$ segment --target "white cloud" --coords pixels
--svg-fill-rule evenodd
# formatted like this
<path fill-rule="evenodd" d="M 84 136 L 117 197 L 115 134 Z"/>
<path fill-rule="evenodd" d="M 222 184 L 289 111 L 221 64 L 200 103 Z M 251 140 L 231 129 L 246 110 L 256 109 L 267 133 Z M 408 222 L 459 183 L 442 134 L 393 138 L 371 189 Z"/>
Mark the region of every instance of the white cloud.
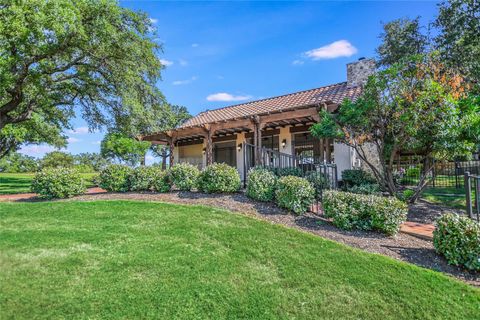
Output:
<path fill-rule="evenodd" d="M 349 41 L 345 40 L 339 40 L 319 48 L 313 49 L 305 52 L 305 56 L 314 60 L 327 59 L 331 59 L 341 57 L 349 57 L 357 53 L 358 51 Z"/>
<path fill-rule="evenodd" d="M 177 80 L 172 82 L 173 85 L 185 85 L 190 83 L 198 79 L 198 77 L 194 76 L 189 79 L 183 80 Z"/>
<path fill-rule="evenodd" d="M 19 150 L 21 153 L 33 156 L 36 156 L 56 150 L 55 149 L 55 148 L 51 146 L 47 145 L 28 145 L 30 146 L 25 146 L 23 147 Z"/>
<path fill-rule="evenodd" d="M 197 43 L 193 43 L 191 46 L 194 48 L 198 47 L 200 45 Z"/>
<path fill-rule="evenodd" d="M 173 65 L 174 62 L 166 59 L 160 59 L 161 64 L 165 66 L 169 66 Z"/>
<path fill-rule="evenodd" d="M 150 22 L 153 24 L 154 24 L 158 23 L 158 19 L 152 18 L 150 18 Z"/>
<path fill-rule="evenodd" d="M 97 140 L 99 141 L 95 141 L 91 143 L 94 145 L 100 145 L 101 143 L 101 141 Z"/>
<path fill-rule="evenodd" d="M 292 63 L 292 65 L 303 65 L 304 63 L 304 61 L 302 60 L 294 60 Z"/>
<path fill-rule="evenodd" d="M 184 60 L 185 59 L 180 59 L 178 60 L 180 65 L 183 66 L 187 66 L 188 65 L 188 61 Z"/>
<path fill-rule="evenodd" d="M 205 98 L 209 101 L 224 101 L 228 102 L 235 101 L 242 101 L 247 100 L 252 98 L 252 96 L 248 95 L 234 95 L 227 93 L 216 93 L 210 95 Z"/>
<path fill-rule="evenodd" d="M 69 137 L 67 140 L 68 143 L 74 143 L 79 142 L 82 140 L 73 137 Z"/>
<path fill-rule="evenodd" d="M 68 133 L 71 134 L 88 134 L 89 132 L 89 131 L 88 127 L 77 127 L 79 128 L 75 128 L 72 130 L 68 130 Z"/>

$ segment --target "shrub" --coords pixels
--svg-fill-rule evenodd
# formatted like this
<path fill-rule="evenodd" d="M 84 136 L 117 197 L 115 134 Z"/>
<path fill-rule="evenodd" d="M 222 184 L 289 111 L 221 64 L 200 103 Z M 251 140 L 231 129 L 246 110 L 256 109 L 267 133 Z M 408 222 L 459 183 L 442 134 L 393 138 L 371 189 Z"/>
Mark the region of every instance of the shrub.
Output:
<path fill-rule="evenodd" d="M 306 179 L 310 182 L 312 186 L 315 190 L 315 195 L 316 199 L 320 199 L 322 194 L 322 190 L 323 190 L 329 187 L 329 179 L 323 174 L 319 172 L 313 171 L 306 175 Z"/>
<path fill-rule="evenodd" d="M 348 170 L 344 170 L 342 173 L 342 181 L 344 185 L 344 188 L 347 189 L 351 187 L 366 184 L 371 184 L 375 183 L 375 179 L 367 172 L 363 170 L 359 169 L 350 169 Z"/>
<path fill-rule="evenodd" d="M 434 246 L 437 252 L 445 257 L 449 264 L 465 267 L 470 270 L 480 271 L 480 224 L 464 216 L 459 216 L 451 213 L 441 216 L 436 222 L 436 227 L 433 233 L 433 240 Z"/>
<path fill-rule="evenodd" d="M 420 168 L 412 167 L 413 168 L 408 168 L 405 175 L 408 177 L 418 177 L 416 178 L 420 177 Z"/>
<path fill-rule="evenodd" d="M 372 194 L 379 194 L 381 190 L 378 184 L 361 184 L 363 185 L 358 185 L 348 188 L 347 191 L 352 193 L 361 194 L 371 195 Z"/>
<path fill-rule="evenodd" d="M 286 167 L 284 168 L 277 168 L 275 174 L 280 177 L 287 176 L 294 176 L 301 177 L 303 176 L 303 172 L 301 168 L 297 167 Z"/>
<path fill-rule="evenodd" d="M 33 192 L 38 193 L 40 197 L 49 199 L 56 198 L 67 198 L 84 193 L 86 189 L 85 182 L 76 170 L 69 168 L 60 168 L 46 168 L 36 174 L 32 182 L 31 188 Z"/>
<path fill-rule="evenodd" d="M 239 174 L 236 169 L 226 164 L 222 163 L 214 163 L 214 164 L 207 166 L 200 174 L 198 178 L 197 186 L 199 190 L 207 193 L 230 192 L 236 192 L 240 187 L 241 182 Z"/>
<path fill-rule="evenodd" d="M 349 230 L 353 229 L 370 230 L 376 230 L 384 233 L 388 235 L 392 235 L 398 232 L 400 226 L 406 219 L 408 208 L 405 203 L 393 197 L 384 197 L 372 195 L 364 195 L 338 191 L 326 190 L 323 196 L 323 204 L 325 216 L 333 219 L 333 224 L 339 228 Z"/>
<path fill-rule="evenodd" d="M 152 186 L 154 190 L 154 191 L 163 193 L 168 192 L 171 190 L 172 186 L 169 170 L 163 170 L 159 167 L 157 166 L 153 168 L 153 173 Z"/>
<path fill-rule="evenodd" d="M 200 173 L 197 167 L 188 163 L 181 163 L 173 166 L 170 170 L 170 175 L 172 184 L 178 189 L 184 191 L 189 191 L 193 189 L 196 185 L 197 180 Z"/>
<path fill-rule="evenodd" d="M 301 214 L 307 211 L 310 205 L 313 203 L 315 195 L 315 191 L 310 182 L 303 178 L 294 176 L 287 176 L 279 178 L 275 194 L 276 201 L 279 206 L 290 210 L 297 214 Z"/>
<path fill-rule="evenodd" d="M 129 189 L 133 191 L 148 191 L 152 190 L 155 176 L 155 172 L 156 168 L 152 167 L 142 166 L 133 170 L 129 176 Z"/>
<path fill-rule="evenodd" d="M 127 166 L 118 164 L 113 164 L 108 166 L 100 172 L 99 179 L 99 186 L 104 189 L 108 191 L 119 192 L 127 192 L 129 189 L 129 177 L 132 173 L 133 169 Z"/>
<path fill-rule="evenodd" d="M 260 167 L 249 170 L 248 174 L 246 194 L 249 197 L 256 200 L 265 201 L 272 201 L 274 197 L 275 186 L 277 178 L 271 171 Z"/>

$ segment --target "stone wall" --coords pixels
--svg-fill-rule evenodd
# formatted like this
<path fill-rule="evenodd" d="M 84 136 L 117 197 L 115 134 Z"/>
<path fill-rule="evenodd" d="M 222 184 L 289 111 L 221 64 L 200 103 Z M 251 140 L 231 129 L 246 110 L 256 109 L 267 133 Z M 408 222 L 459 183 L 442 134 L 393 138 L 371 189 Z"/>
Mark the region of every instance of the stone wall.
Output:
<path fill-rule="evenodd" d="M 375 59 L 368 59 L 362 58 L 355 62 L 347 64 L 347 83 L 349 87 L 355 86 L 364 85 L 368 79 L 369 76 L 375 72 Z"/>

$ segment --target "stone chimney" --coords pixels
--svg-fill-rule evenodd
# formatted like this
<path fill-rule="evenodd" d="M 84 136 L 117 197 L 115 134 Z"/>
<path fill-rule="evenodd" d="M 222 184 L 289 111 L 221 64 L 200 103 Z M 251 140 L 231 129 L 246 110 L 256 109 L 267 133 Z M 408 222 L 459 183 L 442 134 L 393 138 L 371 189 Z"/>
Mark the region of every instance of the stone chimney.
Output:
<path fill-rule="evenodd" d="M 347 85 L 350 87 L 362 85 L 366 84 L 369 76 L 375 72 L 375 59 L 367 59 L 362 57 L 358 59 L 358 61 L 347 64 Z"/>

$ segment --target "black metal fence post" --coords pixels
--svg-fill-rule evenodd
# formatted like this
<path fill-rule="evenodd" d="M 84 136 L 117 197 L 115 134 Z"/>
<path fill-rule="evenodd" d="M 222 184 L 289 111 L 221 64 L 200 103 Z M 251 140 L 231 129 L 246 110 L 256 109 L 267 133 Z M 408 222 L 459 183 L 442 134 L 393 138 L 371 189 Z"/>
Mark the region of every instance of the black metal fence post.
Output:
<path fill-rule="evenodd" d="M 464 181 L 466 196 L 466 203 L 467 215 L 471 218 L 473 219 L 473 212 L 471 194 L 471 187 L 470 174 L 467 170 L 464 174 Z"/>

